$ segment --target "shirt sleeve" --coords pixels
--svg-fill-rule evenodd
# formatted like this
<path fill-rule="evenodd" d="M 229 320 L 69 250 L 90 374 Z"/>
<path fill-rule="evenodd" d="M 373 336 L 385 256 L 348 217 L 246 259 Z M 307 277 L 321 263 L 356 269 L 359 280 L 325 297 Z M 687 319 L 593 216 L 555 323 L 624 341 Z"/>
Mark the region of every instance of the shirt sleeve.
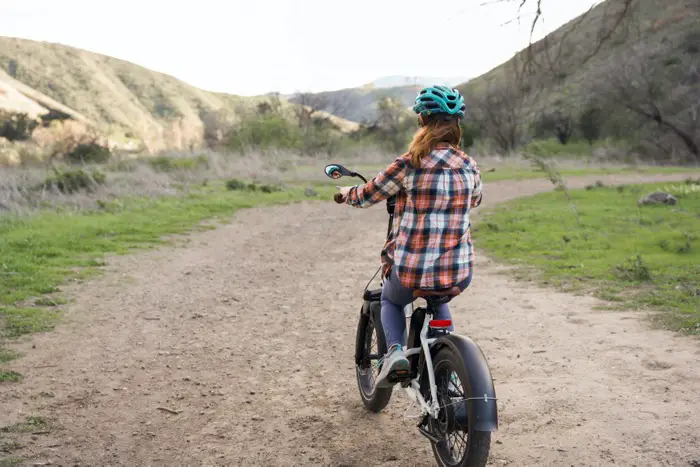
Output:
<path fill-rule="evenodd" d="M 470 207 L 473 208 L 478 207 L 481 203 L 483 195 L 483 185 L 479 169 L 475 161 L 471 158 L 470 163 L 472 168 L 474 177 L 474 187 L 472 193 L 471 203 Z"/>
<path fill-rule="evenodd" d="M 350 189 L 347 198 L 347 203 L 355 207 L 362 208 L 369 207 L 390 197 L 396 194 L 401 190 L 408 166 L 406 160 L 402 157 L 397 159 L 384 170 L 364 185 L 355 186 Z"/>

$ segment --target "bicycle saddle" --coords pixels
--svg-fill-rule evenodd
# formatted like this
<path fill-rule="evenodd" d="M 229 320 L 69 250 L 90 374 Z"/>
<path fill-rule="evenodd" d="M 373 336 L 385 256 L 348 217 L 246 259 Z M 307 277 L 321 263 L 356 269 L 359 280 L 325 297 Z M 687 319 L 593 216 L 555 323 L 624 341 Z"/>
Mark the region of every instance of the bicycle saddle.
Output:
<path fill-rule="evenodd" d="M 455 286 L 447 289 L 433 290 L 413 290 L 413 298 L 441 297 L 454 297 L 460 295 L 462 291 L 461 291 L 459 287 Z"/>

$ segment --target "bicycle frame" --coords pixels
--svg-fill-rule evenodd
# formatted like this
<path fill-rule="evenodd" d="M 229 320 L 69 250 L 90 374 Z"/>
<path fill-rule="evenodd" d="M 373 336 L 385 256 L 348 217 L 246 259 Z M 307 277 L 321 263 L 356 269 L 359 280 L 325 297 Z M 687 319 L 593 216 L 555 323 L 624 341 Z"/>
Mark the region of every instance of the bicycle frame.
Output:
<path fill-rule="evenodd" d="M 425 365 L 424 371 L 428 374 L 431 399 L 430 404 L 426 402 L 420 391 L 420 379 L 423 372 L 419 371 L 414 379 L 411 380 L 408 386 L 404 388 L 409 398 L 418 403 L 421 408 L 421 416 L 428 414 L 432 417 L 437 419 L 440 408 L 437 398 L 437 388 L 435 382 L 434 370 L 430 348 L 437 340 L 437 338 L 428 338 L 429 325 L 431 318 L 430 314 L 426 312 L 420 334 L 420 347 L 416 347 L 406 350 L 405 354 L 407 358 L 416 355 L 420 356 L 422 351 Z"/>

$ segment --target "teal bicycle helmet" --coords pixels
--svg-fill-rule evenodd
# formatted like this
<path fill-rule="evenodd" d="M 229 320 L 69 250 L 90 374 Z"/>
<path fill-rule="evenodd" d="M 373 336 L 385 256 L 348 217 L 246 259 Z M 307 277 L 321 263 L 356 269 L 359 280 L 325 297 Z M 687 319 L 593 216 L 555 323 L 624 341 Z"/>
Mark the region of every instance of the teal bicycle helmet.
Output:
<path fill-rule="evenodd" d="M 459 90 L 443 86 L 434 85 L 423 89 L 415 99 L 415 104 L 412 110 L 417 114 L 424 116 L 443 115 L 446 119 L 463 118 L 465 113 L 465 108 L 464 99 Z"/>

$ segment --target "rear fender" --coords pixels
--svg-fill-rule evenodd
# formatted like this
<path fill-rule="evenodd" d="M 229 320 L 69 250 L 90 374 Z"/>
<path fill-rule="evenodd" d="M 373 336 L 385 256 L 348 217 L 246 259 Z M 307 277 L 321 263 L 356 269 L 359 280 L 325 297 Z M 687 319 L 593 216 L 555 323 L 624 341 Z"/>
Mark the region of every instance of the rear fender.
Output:
<path fill-rule="evenodd" d="M 469 397 L 467 409 L 471 428 L 476 431 L 496 431 L 498 427 L 497 403 L 495 390 L 489 366 L 483 353 L 477 344 L 469 338 L 455 334 L 448 334 L 437 339 L 433 347 L 433 357 L 442 346 L 451 349 L 463 362 L 468 375 L 467 390 Z"/>

